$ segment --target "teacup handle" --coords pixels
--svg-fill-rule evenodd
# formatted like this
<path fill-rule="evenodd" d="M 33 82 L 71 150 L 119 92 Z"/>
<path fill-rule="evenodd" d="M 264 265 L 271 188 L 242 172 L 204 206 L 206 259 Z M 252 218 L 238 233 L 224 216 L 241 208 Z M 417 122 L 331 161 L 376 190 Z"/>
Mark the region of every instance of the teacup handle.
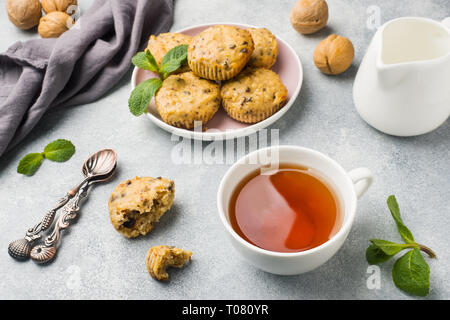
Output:
<path fill-rule="evenodd" d="M 442 19 L 442 24 L 448 28 L 450 29 L 450 17 L 445 18 L 443 21 Z"/>
<path fill-rule="evenodd" d="M 358 198 L 359 198 L 368 190 L 371 185 L 373 181 L 373 175 L 371 171 L 367 168 L 358 168 L 350 171 L 348 174 L 350 178 L 353 182 L 357 197 Z"/>

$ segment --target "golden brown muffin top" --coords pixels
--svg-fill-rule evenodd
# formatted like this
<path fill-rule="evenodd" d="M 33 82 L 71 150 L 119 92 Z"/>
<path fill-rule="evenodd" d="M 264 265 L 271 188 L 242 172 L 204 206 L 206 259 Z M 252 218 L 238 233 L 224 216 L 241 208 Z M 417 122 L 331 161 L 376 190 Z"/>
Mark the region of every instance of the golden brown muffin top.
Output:
<path fill-rule="evenodd" d="M 227 103 L 228 106 L 232 105 L 243 110 L 263 111 L 271 108 L 274 106 L 282 105 L 285 101 L 287 97 L 287 91 L 280 78 L 275 72 L 265 68 L 253 68 L 247 67 L 236 77 L 224 83 L 221 90 L 221 96 L 223 101 Z"/>
<path fill-rule="evenodd" d="M 235 26 L 223 25 L 217 25 L 208 28 L 197 35 L 193 37 L 192 41 L 188 49 L 188 60 L 203 62 L 207 62 L 212 64 L 221 65 L 227 68 L 234 68 L 242 65 L 242 60 L 247 60 L 254 50 L 254 44 L 250 33 L 246 30 Z"/>
<path fill-rule="evenodd" d="M 218 84 L 212 81 L 200 78 L 191 72 L 186 72 L 181 74 L 172 75 L 167 78 L 158 92 L 156 96 L 156 102 L 158 109 L 163 107 L 166 114 L 173 114 L 182 117 L 188 117 L 195 116 L 196 112 L 199 114 L 206 112 L 216 111 L 220 102 L 220 89 Z"/>

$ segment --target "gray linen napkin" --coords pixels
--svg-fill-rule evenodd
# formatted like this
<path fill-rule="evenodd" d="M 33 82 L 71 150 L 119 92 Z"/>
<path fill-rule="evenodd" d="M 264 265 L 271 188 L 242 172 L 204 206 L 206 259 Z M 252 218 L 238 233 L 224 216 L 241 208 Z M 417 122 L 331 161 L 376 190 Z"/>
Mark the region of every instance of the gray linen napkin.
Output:
<path fill-rule="evenodd" d="M 173 0 L 96 0 L 90 9 L 82 15 L 76 25 L 57 39 L 36 39 L 13 44 L 5 53 L 0 53 L 0 156 L 19 142 L 31 131 L 46 111 L 54 107 L 61 107 L 89 103 L 101 97 L 125 75 L 131 66 L 131 59 L 137 51 L 142 50 L 146 45 L 149 35 L 167 31 L 171 26 L 173 19 Z"/>

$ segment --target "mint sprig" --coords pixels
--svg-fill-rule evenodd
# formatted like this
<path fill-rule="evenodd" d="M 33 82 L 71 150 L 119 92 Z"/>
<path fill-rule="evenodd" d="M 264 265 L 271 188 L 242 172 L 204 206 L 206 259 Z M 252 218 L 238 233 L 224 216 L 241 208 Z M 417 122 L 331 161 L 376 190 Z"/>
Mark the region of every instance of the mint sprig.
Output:
<path fill-rule="evenodd" d="M 161 87 L 164 80 L 172 73 L 187 64 L 187 51 L 188 45 L 179 45 L 168 51 L 161 61 L 161 66 L 158 65 L 155 59 L 149 50 L 142 52 L 138 52 L 132 59 L 132 63 L 137 67 L 157 73 L 160 79 L 156 78 L 149 79 L 139 84 L 132 92 L 129 98 L 128 103 L 130 112 L 135 116 L 139 116 L 146 112 L 149 104 L 152 98 Z"/>
<path fill-rule="evenodd" d="M 28 176 L 32 176 L 38 170 L 42 163 L 45 158 L 57 162 L 64 162 L 70 159 L 75 152 L 75 148 L 73 144 L 69 141 L 64 139 L 58 139 L 48 144 L 44 149 L 43 153 L 31 153 L 23 157 L 20 161 L 17 168 L 17 172 Z"/>
<path fill-rule="evenodd" d="M 403 250 L 407 249 L 411 249 L 395 262 L 392 272 L 394 284 L 400 289 L 412 295 L 423 296 L 428 295 L 430 286 L 429 277 L 430 269 L 427 263 L 423 257 L 421 251 L 427 253 L 430 258 L 436 258 L 435 253 L 429 248 L 415 241 L 411 231 L 407 228 L 402 219 L 400 214 L 400 210 L 395 196 L 392 195 L 388 197 L 387 204 L 394 220 L 397 226 L 398 232 L 405 243 L 397 243 L 389 241 L 377 239 L 370 239 L 371 244 L 366 251 L 366 258 L 369 264 L 378 264 L 387 261 Z"/>

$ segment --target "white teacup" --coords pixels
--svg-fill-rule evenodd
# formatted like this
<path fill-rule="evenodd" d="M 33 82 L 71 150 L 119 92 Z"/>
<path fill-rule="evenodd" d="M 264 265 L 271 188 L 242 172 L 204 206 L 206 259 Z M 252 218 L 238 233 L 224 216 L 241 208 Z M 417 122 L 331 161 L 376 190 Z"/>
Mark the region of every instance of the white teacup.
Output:
<path fill-rule="evenodd" d="M 338 163 L 327 156 L 315 150 L 294 146 L 277 146 L 258 150 L 247 155 L 236 162 L 227 172 L 223 178 L 219 187 L 217 198 L 218 211 L 222 222 L 236 250 L 251 264 L 267 272 L 283 275 L 295 275 L 310 271 L 320 266 L 332 257 L 341 247 L 348 235 L 354 219 L 357 206 L 357 199 L 365 193 L 373 181 L 372 173 L 366 168 L 358 168 L 347 173 Z M 305 251 L 290 253 L 275 252 L 260 248 L 246 241 L 237 234 L 232 227 L 229 220 L 228 209 L 229 203 L 234 190 L 245 177 L 259 168 L 276 165 L 278 163 L 284 163 L 298 165 L 314 169 L 322 174 L 330 184 L 340 199 L 342 222 L 339 231 L 326 242 L 319 246 Z"/>

